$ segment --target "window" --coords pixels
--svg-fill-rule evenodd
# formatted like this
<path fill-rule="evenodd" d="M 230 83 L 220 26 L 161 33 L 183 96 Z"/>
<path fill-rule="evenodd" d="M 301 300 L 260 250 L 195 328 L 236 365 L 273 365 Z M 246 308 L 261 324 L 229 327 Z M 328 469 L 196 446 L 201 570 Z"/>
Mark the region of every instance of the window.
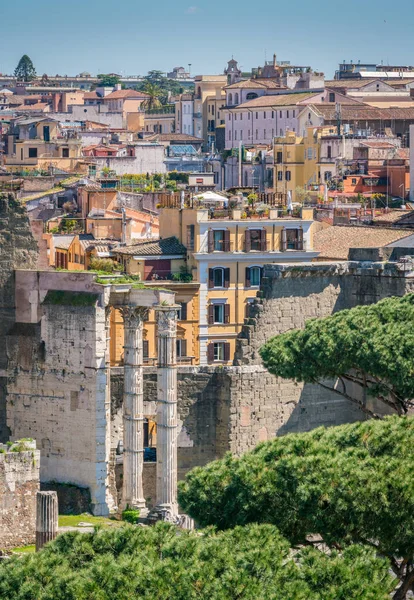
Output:
<path fill-rule="evenodd" d="M 250 120 L 250 112 L 248 112 L 248 120 Z"/>
<path fill-rule="evenodd" d="M 243 120 L 243 113 L 240 113 L 239 117 L 240 115 L 240 120 Z"/>
<path fill-rule="evenodd" d="M 229 112 L 228 118 L 229 122 L 231 119 L 231 115 Z"/>
<path fill-rule="evenodd" d="M 233 97 L 231 93 L 230 93 L 228 97 L 228 104 L 231 106 L 233 103 Z"/>
<path fill-rule="evenodd" d="M 307 151 L 307 156 L 308 160 L 311 160 L 313 156 L 313 152 L 312 148 L 308 148 Z"/>
<path fill-rule="evenodd" d="M 185 302 L 179 302 L 180 307 L 177 312 L 177 319 L 181 321 L 182 320 L 183 321 L 187 320 L 187 303 Z"/>
<path fill-rule="evenodd" d="M 303 241 L 303 229 L 283 229 L 281 239 L 281 251 L 292 250 L 303 250 L 304 246 Z"/>
<path fill-rule="evenodd" d="M 286 114 L 286 118 L 289 118 L 289 112 L 287 109 Z"/>
<path fill-rule="evenodd" d="M 69 148 L 62 148 L 62 157 L 65 158 L 69 158 Z"/>
<path fill-rule="evenodd" d="M 283 137 L 283 129 L 280 129 L 280 137 Z"/>
<path fill-rule="evenodd" d="M 224 322 L 224 304 L 213 304 L 213 309 L 214 323 L 221 324 L 225 323 Z"/>
<path fill-rule="evenodd" d="M 187 340 L 183 339 L 177 339 L 176 342 L 176 352 L 177 358 L 184 357 L 188 356 L 187 355 Z"/>
<path fill-rule="evenodd" d="M 224 361 L 224 347 L 225 343 L 223 342 L 216 342 L 213 344 L 214 352 L 214 361 Z"/>
<path fill-rule="evenodd" d="M 246 267 L 246 277 L 245 286 L 248 287 L 259 287 L 260 285 L 262 268 L 257 266 L 252 266 L 254 267 Z"/>
<path fill-rule="evenodd" d="M 246 96 L 246 100 L 249 100 L 254 99 L 258 97 L 256 93 L 252 92 L 249 92 Z"/>
<path fill-rule="evenodd" d="M 332 158 L 332 148 L 333 147 L 329 146 L 327 148 L 327 158 Z"/>
<path fill-rule="evenodd" d="M 229 230 L 209 230 L 208 235 L 208 252 L 220 251 L 224 251 L 228 252 L 230 249 L 230 234 Z"/>
<path fill-rule="evenodd" d="M 265 120 L 266 118 L 266 111 L 264 111 L 263 116 Z"/>
<path fill-rule="evenodd" d="M 328 171 L 327 170 L 324 174 L 324 181 L 327 182 L 331 180 L 332 178 L 332 172 Z"/>
<path fill-rule="evenodd" d="M 278 171 L 277 176 L 278 181 L 283 181 L 283 171 Z"/>
<path fill-rule="evenodd" d="M 282 112 L 280 109 L 280 112 L 279 117 L 282 118 Z"/>
<path fill-rule="evenodd" d="M 209 269 L 209 288 L 229 288 L 230 272 L 230 268 L 217 267 Z"/>
<path fill-rule="evenodd" d="M 234 120 L 237 120 L 237 113 L 235 113 L 234 116 Z"/>
<path fill-rule="evenodd" d="M 281 151 L 277 151 L 276 156 L 276 162 L 277 164 L 281 164 L 283 161 L 283 152 Z"/>
<path fill-rule="evenodd" d="M 333 102 L 331 103 L 335 102 L 335 93 L 331 92 L 329 94 L 329 102 Z"/>
<path fill-rule="evenodd" d="M 243 138 L 243 132 L 244 131 L 240 130 L 240 140 L 244 139 Z"/>
<path fill-rule="evenodd" d="M 258 131 L 256 128 L 256 141 L 258 138 Z"/>
<path fill-rule="evenodd" d="M 214 104 L 211 108 L 212 115 L 216 114 L 215 113 L 215 109 Z"/>
<path fill-rule="evenodd" d="M 256 112 L 256 119 L 258 119 L 258 112 Z"/>
<path fill-rule="evenodd" d="M 210 343 L 207 348 L 207 358 L 209 363 L 218 362 L 228 362 L 230 359 L 230 344 L 224 341 L 217 341 L 219 342 Z"/>
<path fill-rule="evenodd" d="M 239 103 L 239 96 L 237 92 L 235 95 L 235 104 L 238 105 Z"/>
<path fill-rule="evenodd" d="M 264 138 L 262 139 L 266 139 L 266 129 L 264 129 Z"/>
<path fill-rule="evenodd" d="M 356 178 L 352 178 L 352 185 L 356 185 L 357 183 L 357 179 Z"/>
<path fill-rule="evenodd" d="M 237 131 L 235 131 L 234 139 L 236 142 L 237 138 Z"/>
<path fill-rule="evenodd" d="M 38 154 L 38 152 L 37 148 L 29 148 L 28 151 L 28 157 L 31 158 L 37 158 Z"/>
<path fill-rule="evenodd" d="M 285 177 L 286 181 L 291 181 L 291 171 L 287 170 L 285 174 Z"/>
<path fill-rule="evenodd" d="M 228 139 L 231 140 L 231 131 L 229 131 L 229 135 Z"/>
<path fill-rule="evenodd" d="M 274 128 L 272 128 L 271 133 L 272 140 L 274 137 Z"/>
<path fill-rule="evenodd" d="M 143 356 L 144 360 L 148 359 L 149 357 L 149 342 L 148 340 L 144 340 L 143 343 Z"/>
<path fill-rule="evenodd" d="M 255 251 L 266 251 L 266 231 L 263 229 L 248 229 L 245 233 L 245 251 L 248 252 L 252 250 Z"/>
<path fill-rule="evenodd" d="M 272 120 L 274 117 L 274 111 L 272 111 L 271 114 Z"/>
<path fill-rule="evenodd" d="M 295 118 L 296 114 L 296 112 L 294 109 L 292 113 L 293 118 Z"/>

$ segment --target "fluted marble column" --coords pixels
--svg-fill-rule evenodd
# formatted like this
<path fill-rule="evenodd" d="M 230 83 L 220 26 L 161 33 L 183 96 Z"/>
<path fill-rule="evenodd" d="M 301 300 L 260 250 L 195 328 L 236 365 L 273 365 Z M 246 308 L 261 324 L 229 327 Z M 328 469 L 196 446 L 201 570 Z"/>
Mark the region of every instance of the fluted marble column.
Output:
<path fill-rule="evenodd" d="M 58 504 L 57 493 L 54 491 L 44 491 L 36 493 L 36 551 L 39 551 L 46 543 L 55 539 L 58 532 Z"/>
<path fill-rule="evenodd" d="M 157 317 L 158 337 L 157 402 L 157 462 L 156 511 L 164 520 L 173 520 L 178 516 L 177 493 L 177 438 L 178 434 L 177 421 L 177 384 L 176 361 L 176 345 L 177 311 L 178 307 L 158 305 L 155 309 Z"/>
<path fill-rule="evenodd" d="M 123 483 L 122 506 L 139 509 L 141 516 L 146 516 L 147 512 L 143 491 L 143 467 L 144 437 L 143 424 L 144 420 L 143 383 L 143 325 L 148 313 L 147 309 L 129 306 L 120 308 L 124 319 L 124 382 L 123 405 Z"/>

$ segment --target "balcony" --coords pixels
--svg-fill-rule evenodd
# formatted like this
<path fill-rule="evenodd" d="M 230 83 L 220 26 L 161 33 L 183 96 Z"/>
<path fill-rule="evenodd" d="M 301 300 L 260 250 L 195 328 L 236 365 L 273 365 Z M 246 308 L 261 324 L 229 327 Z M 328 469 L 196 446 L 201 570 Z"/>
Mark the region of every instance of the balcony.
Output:
<path fill-rule="evenodd" d="M 194 118 L 201 119 L 202 117 L 202 113 L 200 112 L 194 112 L 193 115 Z"/>
<path fill-rule="evenodd" d="M 156 107 L 148 109 L 145 110 L 145 115 L 149 115 L 153 116 L 158 115 L 168 115 L 175 114 L 175 105 L 166 105 L 164 106 Z"/>

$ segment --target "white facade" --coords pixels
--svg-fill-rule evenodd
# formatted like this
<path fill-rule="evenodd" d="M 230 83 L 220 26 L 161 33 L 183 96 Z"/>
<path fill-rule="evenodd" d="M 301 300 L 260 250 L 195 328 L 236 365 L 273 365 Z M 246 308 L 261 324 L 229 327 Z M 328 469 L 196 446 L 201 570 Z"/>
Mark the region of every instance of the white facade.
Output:
<path fill-rule="evenodd" d="M 274 137 L 283 137 L 287 130 L 298 132 L 298 117 L 300 109 L 295 103 L 291 105 L 279 108 L 265 107 L 258 107 L 254 109 L 243 110 L 241 106 L 236 110 L 228 112 L 226 116 L 226 149 L 238 147 L 240 141 L 244 144 L 272 144 Z"/>
<path fill-rule="evenodd" d="M 193 115 L 194 111 L 194 100 L 185 100 L 181 102 L 182 117 L 181 120 L 181 133 L 189 135 L 194 135 Z"/>

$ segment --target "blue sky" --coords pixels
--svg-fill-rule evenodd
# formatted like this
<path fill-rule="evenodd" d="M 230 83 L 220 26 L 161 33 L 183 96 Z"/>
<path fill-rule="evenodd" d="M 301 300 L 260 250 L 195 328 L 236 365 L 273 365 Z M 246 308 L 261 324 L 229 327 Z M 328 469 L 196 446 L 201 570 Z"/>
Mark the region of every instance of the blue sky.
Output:
<path fill-rule="evenodd" d="M 244 70 L 263 64 L 266 54 L 269 61 L 275 51 L 280 59 L 322 70 L 331 78 L 338 63 L 344 60 L 406 64 L 414 64 L 414 46 L 411 39 L 414 26 L 414 0 L 401 0 L 393 3 L 388 0 L 349 0 L 342 2 L 331 0 L 292 0 L 282 3 L 275 0 L 248 1 L 188 0 L 54 0 L 20 0 L 16 3 L 5 0 L 0 0 L 0 72 L 12 73 L 22 53 L 31 57 L 39 74 L 76 74 L 82 71 L 127 73 L 133 75 L 144 74 L 150 69 L 169 70 L 176 66 L 191 66 L 192 74 L 220 73 L 233 54 Z"/>

